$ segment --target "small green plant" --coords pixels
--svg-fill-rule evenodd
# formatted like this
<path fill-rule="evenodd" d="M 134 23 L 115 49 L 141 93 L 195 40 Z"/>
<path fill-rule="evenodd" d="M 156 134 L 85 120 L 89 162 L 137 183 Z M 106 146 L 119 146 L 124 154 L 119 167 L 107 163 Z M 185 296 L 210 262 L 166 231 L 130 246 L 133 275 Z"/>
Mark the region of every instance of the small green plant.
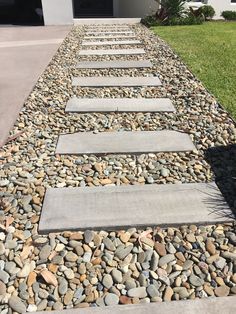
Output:
<path fill-rule="evenodd" d="M 184 15 L 185 9 L 185 4 L 186 0 L 162 0 L 160 1 L 156 1 L 160 3 L 160 8 L 157 13 L 157 19 L 160 20 L 163 25 L 167 25 L 169 24 L 168 21 L 174 18 L 179 18 Z"/>
<path fill-rule="evenodd" d="M 147 16 L 144 18 L 143 18 L 141 22 L 146 26 L 148 27 L 152 27 L 160 25 L 160 22 L 158 21 L 156 16 L 154 15 L 152 16 Z"/>
<path fill-rule="evenodd" d="M 236 11 L 223 11 L 221 15 L 223 17 L 227 20 L 236 20 Z"/>
<path fill-rule="evenodd" d="M 213 7 L 209 5 L 205 5 L 203 6 L 198 9 L 200 14 L 203 14 L 205 18 L 205 20 L 209 20 L 212 19 L 215 14 L 215 11 Z"/>

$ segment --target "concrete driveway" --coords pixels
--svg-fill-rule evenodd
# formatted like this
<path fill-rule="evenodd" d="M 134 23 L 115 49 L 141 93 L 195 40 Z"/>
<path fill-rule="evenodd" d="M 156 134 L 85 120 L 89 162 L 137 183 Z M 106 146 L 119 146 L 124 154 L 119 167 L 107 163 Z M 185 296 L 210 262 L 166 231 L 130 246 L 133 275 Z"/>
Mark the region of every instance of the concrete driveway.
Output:
<path fill-rule="evenodd" d="M 5 143 L 11 130 L 26 99 L 33 88 L 39 77 L 47 66 L 71 28 L 70 26 L 54 26 L 44 27 L 34 26 L 26 27 L 10 26 L 8 27 L 0 27 L 0 147 Z"/>

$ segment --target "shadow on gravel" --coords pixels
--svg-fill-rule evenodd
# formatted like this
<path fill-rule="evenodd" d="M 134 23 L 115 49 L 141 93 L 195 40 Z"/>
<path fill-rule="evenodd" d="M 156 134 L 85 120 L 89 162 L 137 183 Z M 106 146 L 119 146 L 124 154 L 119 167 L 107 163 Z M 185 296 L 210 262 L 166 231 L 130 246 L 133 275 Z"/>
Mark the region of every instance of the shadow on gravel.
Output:
<path fill-rule="evenodd" d="M 222 217 L 226 217 L 236 219 L 236 145 L 230 145 L 228 146 L 223 146 L 211 148 L 206 151 L 205 155 L 206 161 L 210 164 L 212 172 L 213 172 L 215 177 L 215 181 L 222 194 L 230 207 L 232 211 L 231 213 L 226 212 L 222 209 L 223 201 L 215 198 L 215 209 L 216 213 Z"/>

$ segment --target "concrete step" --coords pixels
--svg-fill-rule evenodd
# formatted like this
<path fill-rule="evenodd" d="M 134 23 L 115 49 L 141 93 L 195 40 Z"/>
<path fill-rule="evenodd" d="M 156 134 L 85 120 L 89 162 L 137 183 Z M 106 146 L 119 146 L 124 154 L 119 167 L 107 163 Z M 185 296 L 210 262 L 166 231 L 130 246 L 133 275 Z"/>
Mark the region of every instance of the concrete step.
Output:
<path fill-rule="evenodd" d="M 132 38 L 136 38 L 136 35 L 126 35 L 122 34 L 116 35 L 106 34 L 108 35 L 94 36 L 84 36 L 84 39 L 109 39 L 126 38 L 128 39 Z"/>
<path fill-rule="evenodd" d="M 137 40 L 125 40 L 121 41 L 90 41 L 82 41 L 82 46 L 96 46 L 113 45 L 141 45 L 142 43 L 141 41 Z"/>
<path fill-rule="evenodd" d="M 236 313 L 236 296 L 231 296 L 229 297 L 216 297 L 200 299 L 179 301 L 163 302 L 159 302 L 147 304 L 127 305 L 123 305 L 115 306 L 82 308 L 76 309 L 72 309 L 61 311 L 53 311 L 53 314 L 146 314 L 144 313 L 151 314 L 216 314 L 220 313 L 225 314 L 231 314 Z M 39 312 L 36 314 L 52 314 L 52 312 L 47 312 Z"/>
<path fill-rule="evenodd" d="M 121 132 L 103 132 L 95 134 L 91 132 L 86 132 L 70 134 L 60 135 L 59 138 L 56 149 L 56 154 L 99 154 L 97 155 L 106 154 L 112 154 L 133 153 L 131 154 L 141 153 L 178 152 L 191 151 L 196 149 L 188 135 L 184 133 L 173 131 L 123 131 Z"/>
<path fill-rule="evenodd" d="M 145 54 L 145 50 L 143 49 L 138 48 L 134 49 L 107 49 L 87 50 L 80 50 L 79 52 L 79 56 L 88 56 L 97 55 L 101 56 L 106 55 L 130 55 Z"/>
<path fill-rule="evenodd" d="M 108 69 L 115 68 L 147 68 L 152 67 L 152 63 L 148 60 L 142 60 L 134 61 L 130 60 L 130 61 L 115 60 L 113 61 L 82 61 L 77 63 L 76 68 L 87 69 Z"/>
<path fill-rule="evenodd" d="M 111 31 L 107 32 L 103 31 L 96 31 L 98 32 L 92 31 L 94 32 L 87 32 L 83 33 L 87 36 L 96 35 L 109 35 L 107 34 L 114 35 L 122 35 L 120 34 L 129 35 L 135 35 L 135 33 L 131 31 Z"/>
<path fill-rule="evenodd" d="M 72 86 L 91 87 L 130 87 L 149 86 L 158 86 L 162 85 L 158 77 L 74 77 L 72 80 Z"/>
<path fill-rule="evenodd" d="M 90 25 L 92 26 L 88 26 L 84 29 L 87 31 L 96 31 L 100 30 L 101 31 L 118 30 L 118 31 L 123 30 L 127 31 L 127 30 L 131 31 L 133 29 L 130 26 L 126 25 L 109 25 L 103 26 L 105 25 L 98 25 L 94 26 Z"/>
<path fill-rule="evenodd" d="M 229 208 L 218 188 L 214 183 L 189 183 L 191 184 L 143 185 L 136 185 L 76 188 L 50 188 L 46 192 L 39 224 L 39 233 L 47 233 L 60 231 L 73 230 L 99 229 L 112 230 L 123 228 L 149 226 L 167 226 L 187 224 L 206 224 L 216 223 L 229 220 L 222 215 L 231 212 Z"/>
<path fill-rule="evenodd" d="M 77 19 L 74 19 L 74 25 L 105 25 L 110 24 L 108 25 L 124 24 L 131 25 L 140 23 L 141 19 L 142 18 L 91 18 L 81 18 Z"/>
<path fill-rule="evenodd" d="M 175 109 L 170 99 L 166 98 L 153 98 L 149 99 L 145 98 L 133 98 L 135 99 L 127 98 L 120 98 L 116 99 L 112 98 L 111 99 L 107 98 L 98 98 L 100 99 L 92 98 L 80 98 L 72 97 L 68 102 L 65 111 L 68 112 L 175 112 Z"/>

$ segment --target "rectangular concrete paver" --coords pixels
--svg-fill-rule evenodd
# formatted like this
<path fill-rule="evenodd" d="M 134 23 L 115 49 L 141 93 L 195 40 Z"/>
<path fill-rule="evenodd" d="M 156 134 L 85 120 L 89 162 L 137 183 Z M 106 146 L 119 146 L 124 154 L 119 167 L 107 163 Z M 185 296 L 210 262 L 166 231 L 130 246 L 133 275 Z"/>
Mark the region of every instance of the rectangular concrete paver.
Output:
<path fill-rule="evenodd" d="M 113 87 L 111 86 L 118 87 L 126 87 L 147 86 L 158 86 L 162 85 L 158 77 L 74 77 L 72 80 L 72 85 L 74 86 L 89 87 Z"/>
<path fill-rule="evenodd" d="M 189 136 L 184 133 L 173 131 L 123 131 L 121 132 L 103 132 L 96 134 L 89 132 L 60 135 L 59 138 L 56 150 L 56 154 L 106 154 L 133 153 L 170 152 L 181 152 L 194 150 L 195 148 Z"/>
<path fill-rule="evenodd" d="M 187 224 L 216 223 L 225 220 L 219 213 L 219 205 L 222 213 L 230 210 L 218 188 L 214 183 L 191 183 L 189 184 L 183 184 L 124 186 L 95 187 L 73 188 L 51 188 L 46 191 L 39 227 L 39 232 L 44 233 L 69 230 L 100 229 L 113 230 L 117 228 L 127 228 L 133 226 L 137 227 L 159 225 L 165 226 Z"/>
<path fill-rule="evenodd" d="M 102 26 L 92 27 L 88 27 L 87 26 L 86 31 L 99 31 L 106 32 L 111 30 L 114 31 L 130 31 L 133 29 L 128 26 L 117 26 L 115 25 L 113 26 L 106 27 Z"/>
<path fill-rule="evenodd" d="M 80 56 L 99 55 L 99 56 L 108 55 L 132 55 L 141 54 L 145 54 L 145 50 L 143 49 L 138 48 L 134 49 L 105 49 L 89 50 L 91 49 L 85 50 L 80 50 L 79 53 Z"/>
<path fill-rule="evenodd" d="M 112 98 L 111 99 L 107 98 L 98 98 L 100 99 L 92 98 L 80 98 L 72 97 L 68 102 L 65 111 L 68 112 L 174 112 L 175 109 L 170 99 L 166 98 L 161 98 L 157 99 L 153 98 L 149 99 L 145 98 L 120 98 L 116 99 Z"/>
<path fill-rule="evenodd" d="M 107 34 L 114 35 L 123 35 L 121 34 L 128 35 L 135 35 L 135 33 L 131 31 L 111 31 L 107 32 L 101 31 L 96 32 L 92 31 L 94 32 L 87 32 L 83 33 L 87 36 L 96 35 L 109 35 Z"/>
<path fill-rule="evenodd" d="M 107 34 L 109 35 L 95 36 L 84 36 L 84 39 L 110 39 L 125 38 L 129 39 L 134 38 L 137 36 L 135 35 L 111 35 Z"/>
<path fill-rule="evenodd" d="M 96 46 L 113 45 L 138 45 L 142 44 L 142 42 L 138 40 L 125 40 L 121 41 L 90 41 L 82 41 L 82 46 Z"/>
<path fill-rule="evenodd" d="M 91 69 L 99 69 L 106 68 L 104 69 L 111 68 L 147 68 L 152 67 L 152 63 L 148 60 L 140 60 L 134 61 L 130 60 L 126 61 L 119 60 L 116 60 L 112 61 L 82 61 L 77 63 L 76 68 L 86 69 L 90 68 Z"/>
<path fill-rule="evenodd" d="M 150 303 L 151 304 L 124 305 L 101 307 L 92 307 L 86 308 L 72 309 L 61 311 L 54 311 L 53 314 L 145 314 L 143 313 L 150 314 L 216 314 L 220 313 L 225 314 L 231 314 L 236 313 L 236 296 L 231 296 L 229 297 L 209 298 L 190 300 L 179 301 Z M 39 312 L 36 314 L 51 314 L 51 312 L 47 312 Z"/>

